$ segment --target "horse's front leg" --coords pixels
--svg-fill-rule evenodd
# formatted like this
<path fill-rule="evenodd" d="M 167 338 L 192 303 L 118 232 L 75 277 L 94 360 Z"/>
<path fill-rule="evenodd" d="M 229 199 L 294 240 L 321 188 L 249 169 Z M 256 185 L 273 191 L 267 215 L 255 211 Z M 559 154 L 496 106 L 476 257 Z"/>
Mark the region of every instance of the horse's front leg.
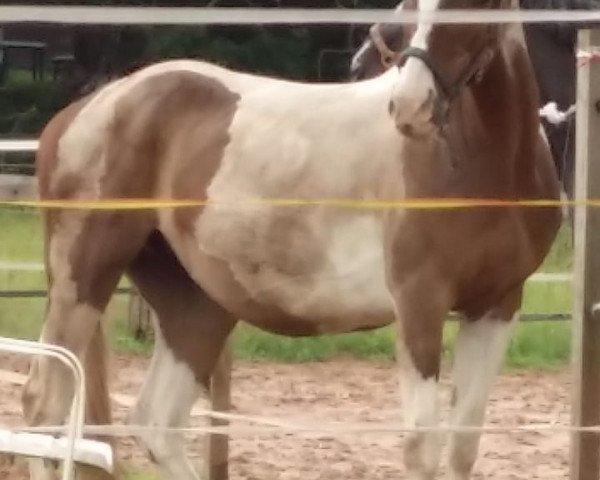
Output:
<path fill-rule="evenodd" d="M 456 343 L 453 376 L 454 391 L 453 400 L 452 424 L 458 427 L 479 427 L 483 425 L 488 397 L 498 371 L 502 364 L 515 320 L 515 308 L 510 305 L 489 311 L 480 318 L 462 320 Z M 481 432 L 455 432 L 450 435 L 449 466 L 448 475 L 451 480 L 466 480 L 470 477 L 477 455 Z"/>
<path fill-rule="evenodd" d="M 443 324 L 447 309 L 446 297 L 443 293 L 443 288 L 437 288 L 425 283 L 408 281 L 392 289 L 398 326 L 397 355 L 401 376 L 400 380 L 404 423 L 407 429 L 435 429 L 439 423 L 439 410 L 438 387 L 442 342 Z M 404 451 L 404 461 L 409 480 L 430 480 L 434 478 L 438 467 L 442 444 L 442 434 L 437 431 L 417 431 L 406 434 Z"/>

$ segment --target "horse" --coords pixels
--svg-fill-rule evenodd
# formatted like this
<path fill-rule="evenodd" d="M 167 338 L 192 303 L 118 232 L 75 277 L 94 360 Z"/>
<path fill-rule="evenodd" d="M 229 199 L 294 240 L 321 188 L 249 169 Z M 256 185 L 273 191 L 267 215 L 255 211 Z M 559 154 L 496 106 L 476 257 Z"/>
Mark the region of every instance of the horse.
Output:
<path fill-rule="evenodd" d="M 540 108 L 553 102 L 561 112 L 567 111 L 575 104 L 576 90 L 576 48 L 578 28 L 591 28 L 592 24 L 585 23 L 575 24 L 566 22 L 558 24 L 524 24 L 525 40 L 534 70 L 540 95 Z M 352 80 L 366 79 L 379 74 L 391 67 L 400 55 L 403 38 L 403 28 L 401 24 L 383 23 L 371 26 L 367 37 L 358 48 L 351 61 L 349 75 Z M 570 115 L 566 122 L 556 124 L 542 117 L 542 122 L 551 147 L 552 154 L 566 198 L 573 199 L 574 189 L 575 145 L 575 115 Z M 592 0 L 520 0 L 520 9 L 586 9 L 597 8 L 597 3 Z"/>
<path fill-rule="evenodd" d="M 404 422 L 412 431 L 405 438 L 404 461 L 410 479 L 432 479 L 437 471 L 442 443 L 438 402 L 443 326 L 451 310 L 461 315 L 453 369 L 453 425 L 481 426 L 488 397 L 520 309 L 524 281 L 538 268 L 552 245 L 560 224 L 560 209 L 552 206 L 428 210 L 385 206 L 389 200 L 408 201 L 426 198 L 559 199 L 560 186 L 539 122 L 536 81 L 519 25 L 418 25 L 409 28 L 397 66 L 376 77 L 356 82 L 325 84 L 296 82 L 235 71 L 202 61 L 172 60 L 153 64 L 112 82 L 62 110 L 43 128 L 36 160 L 40 197 L 47 200 L 160 199 L 194 200 L 184 208 L 102 210 L 60 206 L 43 210 L 45 260 L 50 291 L 40 340 L 68 348 L 83 360 L 88 377 L 87 422 L 110 423 L 102 316 L 121 275 L 126 274 L 156 313 L 155 349 L 145 382 L 130 418 L 137 425 L 172 428 L 186 426 L 193 403 L 207 392 L 209 379 L 225 341 L 239 319 L 271 332 L 295 336 L 315 336 L 395 325 Z M 30 425 L 58 424 L 65 420 L 73 387 L 68 371 L 51 360 L 35 358 L 22 394 L 24 416 Z M 198 474 L 185 454 L 180 433 L 159 431 L 140 432 L 138 437 L 165 480 L 198 480 Z M 450 434 L 449 471 L 453 479 L 468 479 L 477 456 L 480 433 L 462 430 Z M 478 0 L 405 0 L 402 8 L 428 10 L 481 6 Z M 38 463 L 32 471 L 35 479 L 56 478 L 48 465 Z M 485 8 L 509 8 L 505 0 L 490 0 Z"/>

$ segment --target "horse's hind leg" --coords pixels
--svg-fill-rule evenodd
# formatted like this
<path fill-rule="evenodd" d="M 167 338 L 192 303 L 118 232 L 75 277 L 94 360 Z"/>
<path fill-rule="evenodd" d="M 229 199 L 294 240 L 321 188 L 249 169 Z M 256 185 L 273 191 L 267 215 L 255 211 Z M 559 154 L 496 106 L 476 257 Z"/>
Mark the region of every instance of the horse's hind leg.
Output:
<path fill-rule="evenodd" d="M 136 406 L 130 418 L 130 422 L 137 425 L 174 428 L 186 426 L 193 405 L 200 395 L 207 392 L 211 375 L 224 344 L 235 323 L 231 315 L 209 298 L 184 270 L 161 235 L 157 233 L 151 237 L 148 243 L 128 271 L 129 276 L 156 313 L 154 352 L 149 371 Z M 150 431 L 139 438 L 147 449 L 164 480 L 196 480 L 200 478 L 185 454 L 183 434 Z"/>
<path fill-rule="evenodd" d="M 452 424 L 461 427 L 479 427 L 483 424 L 487 400 L 498 370 L 501 366 L 514 324 L 515 310 L 514 301 L 508 301 L 507 305 L 490 311 L 481 318 L 462 320 L 456 343 L 453 373 L 454 382 Z M 476 459 L 481 432 L 455 432 L 450 435 L 448 477 L 453 480 L 466 480 L 470 477 L 472 468 Z"/>
<path fill-rule="evenodd" d="M 42 341 L 62 346 L 74 352 L 82 361 L 86 369 L 87 385 L 87 422 L 110 423 L 110 412 L 104 368 L 104 356 L 101 317 L 123 271 L 142 246 L 149 231 L 149 221 L 139 213 L 110 213 L 67 210 L 46 213 L 46 260 L 50 283 L 47 308 L 41 337 Z M 72 376 L 66 368 L 56 361 L 41 357 L 34 360 L 23 393 L 23 407 L 27 422 L 34 425 L 47 424 L 63 424 L 68 413 L 74 389 Z M 52 478 L 49 470 L 40 478 Z"/>

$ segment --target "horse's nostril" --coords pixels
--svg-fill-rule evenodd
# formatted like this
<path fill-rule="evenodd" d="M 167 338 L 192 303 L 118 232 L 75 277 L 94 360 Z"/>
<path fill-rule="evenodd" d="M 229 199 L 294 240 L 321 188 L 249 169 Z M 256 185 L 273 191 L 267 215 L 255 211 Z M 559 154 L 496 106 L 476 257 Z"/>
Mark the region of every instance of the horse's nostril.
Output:
<path fill-rule="evenodd" d="M 405 124 L 400 126 L 399 127 L 399 131 L 404 135 L 409 137 L 413 135 L 414 134 L 414 130 L 411 124 Z"/>
<path fill-rule="evenodd" d="M 430 89 L 428 93 L 428 95 L 427 100 L 425 104 L 427 108 L 431 108 L 435 101 L 435 93 L 434 91 Z"/>
<path fill-rule="evenodd" d="M 395 106 L 393 101 L 391 99 L 388 104 L 388 113 L 392 116 L 395 110 Z"/>

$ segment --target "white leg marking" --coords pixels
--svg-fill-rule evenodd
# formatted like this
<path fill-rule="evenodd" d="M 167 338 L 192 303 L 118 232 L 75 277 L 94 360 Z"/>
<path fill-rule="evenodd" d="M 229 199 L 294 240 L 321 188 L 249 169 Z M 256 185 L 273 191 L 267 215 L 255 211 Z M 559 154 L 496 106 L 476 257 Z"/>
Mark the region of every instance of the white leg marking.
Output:
<path fill-rule="evenodd" d="M 46 466 L 44 460 L 36 458 L 37 459 L 30 459 L 28 460 L 30 476 L 30 480 L 58 480 L 58 474 L 56 470 L 53 466 Z"/>
<path fill-rule="evenodd" d="M 200 395 L 207 393 L 204 387 L 198 383 L 192 371 L 188 365 L 176 359 L 161 334 L 158 324 L 154 320 L 155 342 L 154 351 L 149 371 L 135 408 L 130 417 L 130 423 L 158 427 L 183 427 L 187 425 L 191 409 Z M 165 480 L 200 480 L 185 452 L 183 435 L 174 433 L 147 432 L 138 438 L 149 451 L 157 465 L 161 478 Z"/>
<path fill-rule="evenodd" d="M 404 424 L 407 428 L 424 427 L 436 427 L 439 423 L 439 404 L 438 383 L 435 378 L 424 379 L 422 375 L 415 368 L 409 352 L 402 345 L 398 350 L 398 357 L 401 369 L 401 388 Z M 434 478 L 438 467 L 442 444 L 442 436 L 435 432 L 407 434 L 404 450 L 404 459 L 409 479 L 430 480 Z"/>
<path fill-rule="evenodd" d="M 498 371 L 502 364 L 518 313 L 510 321 L 490 314 L 472 322 L 462 321 L 456 344 L 453 373 L 454 395 L 454 405 L 451 424 L 459 426 L 482 426 L 484 419 L 487 400 Z M 464 480 L 468 479 L 477 455 L 480 433 L 453 433 L 450 437 L 450 459 L 449 477 L 453 480 Z"/>

